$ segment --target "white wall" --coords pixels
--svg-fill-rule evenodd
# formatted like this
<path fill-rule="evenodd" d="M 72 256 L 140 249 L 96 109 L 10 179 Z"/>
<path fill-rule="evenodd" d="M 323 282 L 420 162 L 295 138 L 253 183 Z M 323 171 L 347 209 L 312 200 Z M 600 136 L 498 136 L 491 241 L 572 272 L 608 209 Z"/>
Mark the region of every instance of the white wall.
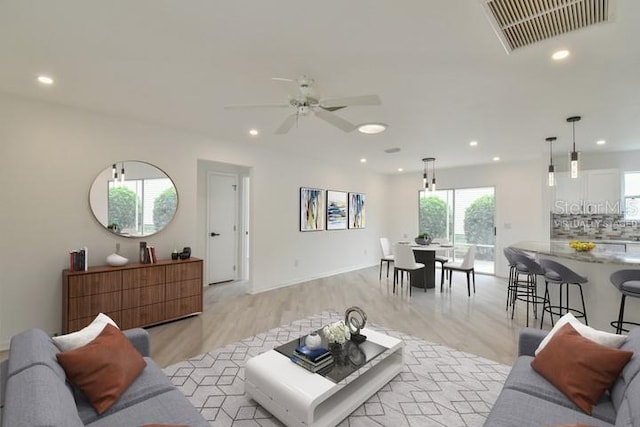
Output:
<path fill-rule="evenodd" d="M 198 178 L 198 159 L 244 166 L 251 171 L 252 240 L 251 267 L 252 287 L 255 292 L 378 263 L 378 239 L 383 230 L 386 177 L 357 168 L 323 164 L 316 160 L 291 156 L 253 144 L 222 142 L 200 135 L 0 94 L 0 183 L 0 236 L 0 346 L 5 346 L 12 335 L 29 328 L 38 327 L 50 333 L 59 332 L 61 325 L 61 275 L 68 262 L 68 251 L 85 245 L 89 247 L 90 266 L 103 264 L 106 256 L 114 251 L 116 242 L 121 243 L 121 253 L 132 260 L 137 259 L 138 239 L 128 239 L 114 235 L 99 225 L 90 212 L 88 197 L 90 186 L 97 174 L 117 160 L 140 160 L 155 164 L 173 179 L 179 194 L 179 207 L 175 219 L 161 232 L 144 240 L 158 249 L 161 258 L 168 258 L 173 247 L 191 246 L 195 257 L 204 257 L 202 214 L 198 214 L 198 195 L 203 193 Z M 299 186 L 361 192 L 367 193 L 367 228 L 362 230 L 300 233 L 298 222 Z"/>
<path fill-rule="evenodd" d="M 495 200 L 496 212 L 495 223 L 497 228 L 496 245 L 496 275 L 504 277 L 509 273 L 502 251 L 504 247 L 522 240 L 547 241 L 549 237 L 549 205 L 546 189 L 543 184 L 544 166 L 540 160 L 505 164 L 497 164 L 437 170 L 438 188 L 444 189 L 480 187 L 495 187 Z M 416 237 L 418 230 L 418 194 L 422 184 L 421 173 L 408 173 L 391 177 L 388 186 L 389 213 L 387 219 L 388 236 L 393 240 L 397 240 Z"/>

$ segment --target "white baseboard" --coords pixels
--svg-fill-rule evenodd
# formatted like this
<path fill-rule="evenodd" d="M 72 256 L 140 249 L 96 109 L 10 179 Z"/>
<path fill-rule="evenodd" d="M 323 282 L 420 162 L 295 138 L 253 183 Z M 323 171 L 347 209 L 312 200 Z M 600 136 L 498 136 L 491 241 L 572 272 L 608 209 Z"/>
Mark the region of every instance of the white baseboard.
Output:
<path fill-rule="evenodd" d="M 321 273 L 291 280 L 271 287 L 266 288 L 262 288 L 258 290 L 252 289 L 248 293 L 253 295 L 268 291 L 291 286 L 305 282 L 309 281 L 328 277 L 340 274 L 372 267 L 373 266 L 378 266 L 378 262 L 370 264 L 364 264 L 326 272 Z"/>

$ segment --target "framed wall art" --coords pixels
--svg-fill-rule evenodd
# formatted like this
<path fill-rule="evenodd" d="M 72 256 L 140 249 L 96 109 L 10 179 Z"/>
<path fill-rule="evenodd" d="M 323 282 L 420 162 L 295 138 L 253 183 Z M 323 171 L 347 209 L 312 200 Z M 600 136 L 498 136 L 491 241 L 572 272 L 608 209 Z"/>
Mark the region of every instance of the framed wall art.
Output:
<path fill-rule="evenodd" d="M 349 229 L 358 229 L 365 228 L 366 216 L 365 193 L 349 193 L 348 215 L 349 221 L 348 225 Z"/>
<path fill-rule="evenodd" d="M 347 192 L 327 190 L 327 194 L 326 225 L 327 230 L 338 230 L 347 229 L 348 196 Z"/>
<path fill-rule="evenodd" d="M 302 187 L 300 189 L 300 231 L 317 231 L 324 230 L 325 222 L 325 191 L 321 189 Z"/>

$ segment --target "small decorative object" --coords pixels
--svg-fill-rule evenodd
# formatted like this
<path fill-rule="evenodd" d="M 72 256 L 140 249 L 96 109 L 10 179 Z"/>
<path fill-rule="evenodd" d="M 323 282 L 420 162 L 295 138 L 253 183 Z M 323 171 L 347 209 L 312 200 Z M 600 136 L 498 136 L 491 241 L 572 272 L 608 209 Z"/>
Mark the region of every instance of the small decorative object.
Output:
<path fill-rule="evenodd" d="M 316 332 L 311 332 L 313 333 L 308 334 L 305 339 L 305 343 L 306 347 L 312 350 L 318 348 L 320 348 L 321 344 L 321 339 L 320 335 Z"/>
<path fill-rule="evenodd" d="M 150 259 L 148 258 L 147 243 L 143 241 L 142 240 L 139 244 L 139 261 L 141 264 L 145 264 L 150 262 Z"/>
<path fill-rule="evenodd" d="M 112 232 L 115 233 L 119 233 L 119 228 L 116 222 L 110 224 L 106 227 Z"/>
<path fill-rule="evenodd" d="M 176 260 L 180 258 L 179 257 L 180 254 L 175 248 L 171 254 L 171 258 L 172 260 Z"/>
<path fill-rule="evenodd" d="M 126 258 L 116 253 L 113 253 L 106 257 L 106 263 L 111 266 L 123 266 L 127 264 L 129 260 Z"/>
<path fill-rule="evenodd" d="M 350 340 L 356 343 L 361 343 L 366 340 L 366 336 L 359 333 L 366 324 L 367 317 L 365 312 L 360 308 L 355 306 L 348 308 L 345 312 L 345 320 L 344 322 L 347 326 L 349 330 L 350 334 Z"/>
<path fill-rule="evenodd" d="M 428 233 L 424 232 L 417 235 L 419 236 L 414 239 L 416 243 L 416 244 L 423 245 L 428 245 L 432 242 L 432 238 Z"/>
<path fill-rule="evenodd" d="M 191 248 L 189 247 L 184 247 L 182 252 L 179 254 L 179 258 L 183 260 L 190 258 L 191 254 Z"/>
<path fill-rule="evenodd" d="M 588 252 L 592 250 L 596 247 L 595 243 L 591 242 L 586 242 L 578 241 L 574 240 L 569 242 L 569 246 L 575 250 L 579 252 Z"/>

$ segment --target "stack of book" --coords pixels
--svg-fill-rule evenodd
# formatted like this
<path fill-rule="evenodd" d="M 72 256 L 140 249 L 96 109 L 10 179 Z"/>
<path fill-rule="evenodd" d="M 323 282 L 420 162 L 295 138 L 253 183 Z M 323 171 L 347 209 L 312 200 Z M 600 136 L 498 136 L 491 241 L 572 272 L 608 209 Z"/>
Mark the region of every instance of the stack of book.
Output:
<path fill-rule="evenodd" d="M 88 271 L 88 248 L 86 247 L 80 248 L 82 249 L 74 250 L 69 252 L 69 270 L 73 272 L 78 271 Z"/>
<path fill-rule="evenodd" d="M 316 373 L 323 374 L 331 370 L 333 366 L 333 357 L 330 351 L 324 348 L 309 349 L 306 345 L 301 345 L 295 348 L 294 354 L 290 356 L 292 361 L 310 371 Z"/>

